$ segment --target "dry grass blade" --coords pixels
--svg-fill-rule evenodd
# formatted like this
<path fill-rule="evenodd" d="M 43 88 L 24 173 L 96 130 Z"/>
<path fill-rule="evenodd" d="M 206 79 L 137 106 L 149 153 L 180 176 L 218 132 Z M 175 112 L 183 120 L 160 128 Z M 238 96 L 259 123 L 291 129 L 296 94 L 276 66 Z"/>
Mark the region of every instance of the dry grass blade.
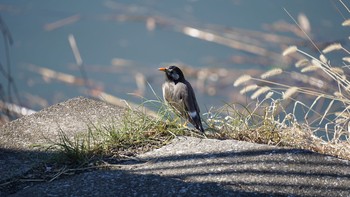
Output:
<path fill-rule="evenodd" d="M 41 75 L 44 79 L 45 80 L 49 80 L 54 79 L 68 84 L 81 86 L 82 85 L 84 84 L 84 80 L 81 78 L 77 77 L 73 75 L 55 71 L 55 70 L 50 69 L 42 67 L 37 66 L 32 64 L 28 64 L 27 66 L 29 70 L 37 73 Z M 93 81 L 89 81 L 89 83 L 94 85 L 95 84 Z"/>
<path fill-rule="evenodd" d="M 267 78 L 281 74 L 283 71 L 282 69 L 278 68 L 274 69 L 273 69 L 266 72 L 262 74 L 261 74 L 260 78 L 261 76 L 261 79 L 267 79 Z"/>
<path fill-rule="evenodd" d="M 81 66 L 83 62 L 78 48 L 76 42 L 74 35 L 70 34 L 68 37 L 69 42 L 75 58 L 76 62 L 78 66 Z"/>
<path fill-rule="evenodd" d="M 322 94 L 318 96 L 313 102 L 309 108 L 309 109 L 306 114 L 305 113 L 304 119 L 307 119 L 309 117 L 309 113 L 313 111 L 314 110 L 312 110 L 314 106 L 315 106 L 318 101 L 319 100 L 325 96 Z"/>
<path fill-rule="evenodd" d="M 339 1 L 347 11 L 349 14 L 350 12 L 350 10 L 346 4 L 341 0 L 339 0 Z"/>
<path fill-rule="evenodd" d="M 216 43 L 236 49 L 244 51 L 261 56 L 267 56 L 275 58 L 279 58 L 279 54 L 275 53 L 264 48 L 254 44 L 250 44 L 246 42 L 242 42 L 242 39 L 233 39 L 222 35 L 213 31 L 209 31 L 205 29 L 196 28 L 188 26 L 177 24 L 178 28 L 175 29 L 179 32 L 179 30 L 186 35 L 200 39 L 210 42 L 212 42 Z"/>
<path fill-rule="evenodd" d="M 234 83 L 233 86 L 236 87 L 243 83 L 244 83 L 250 80 L 251 78 L 251 76 L 249 75 L 243 75 L 237 79 Z"/>
<path fill-rule="evenodd" d="M 47 31 L 51 31 L 62 27 L 67 25 L 72 24 L 80 20 L 81 18 L 82 17 L 78 14 L 72 16 L 62 19 L 61 19 L 57 21 L 47 24 L 44 25 L 44 29 Z"/>
<path fill-rule="evenodd" d="M 282 55 L 285 56 L 296 52 L 298 49 L 296 46 L 291 46 L 287 48 L 283 51 Z"/>
<path fill-rule="evenodd" d="M 342 112 L 337 112 L 334 114 L 338 117 L 347 118 L 345 119 L 350 119 L 350 114 L 349 113 L 345 111 L 340 111 Z"/>
<path fill-rule="evenodd" d="M 320 125 L 324 119 L 328 114 L 329 110 L 330 110 L 335 100 L 332 100 L 329 104 L 327 108 L 323 114 L 323 115 L 319 123 Z"/>

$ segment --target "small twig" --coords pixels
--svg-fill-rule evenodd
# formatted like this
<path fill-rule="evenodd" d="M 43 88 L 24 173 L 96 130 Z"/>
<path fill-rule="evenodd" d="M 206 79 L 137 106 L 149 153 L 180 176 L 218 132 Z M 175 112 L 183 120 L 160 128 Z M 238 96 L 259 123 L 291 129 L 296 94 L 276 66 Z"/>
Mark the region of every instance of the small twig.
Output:
<path fill-rule="evenodd" d="M 44 179 L 19 179 L 19 181 L 24 182 L 43 182 L 46 180 Z"/>
<path fill-rule="evenodd" d="M 1 63 L 0 64 L 0 70 L 3 75 L 7 78 L 8 84 L 7 90 L 8 94 L 9 102 L 11 103 L 13 102 L 12 97 L 12 93 L 11 89 L 13 89 L 15 96 L 20 106 L 22 106 L 20 98 L 17 87 L 14 80 L 13 80 L 11 68 L 10 48 L 9 48 L 13 43 L 13 39 L 9 30 L 9 29 L 6 24 L 2 19 L 0 15 L 0 29 L 2 33 L 4 41 L 5 49 L 5 55 L 7 67 L 7 72 L 3 67 Z"/>
<path fill-rule="evenodd" d="M 51 181 L 55 180 L 65 172 L 66 172 L 66 170 L 67 166 L 65 166 L 61 168 L 59 172 L 55 174 L 53 178 L 52 178 L 47 182 L 53 182 Z"/>

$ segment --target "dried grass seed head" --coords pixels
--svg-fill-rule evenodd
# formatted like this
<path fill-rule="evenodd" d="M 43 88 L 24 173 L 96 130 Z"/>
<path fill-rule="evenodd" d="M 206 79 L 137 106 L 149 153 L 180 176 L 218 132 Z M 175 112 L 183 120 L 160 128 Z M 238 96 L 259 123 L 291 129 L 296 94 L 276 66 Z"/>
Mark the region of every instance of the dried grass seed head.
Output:
<path fill-rule="evenodd" d="M 337 91 L 333 93 L 334 95 L 335 96 L 341 98 L 343 97 L 343 94 L 341 92 Z"/>
<path fill-rule="evenodd" d="M 271 91 L 267 93 L 265 97 L 265 99 L 268 99 L 272 97 L 274 93 L 274 92 Z"/>
<path fill-rule="evenodd" d="M 348 20 L 343 21 L 342 26 L 350 26 L 350 19 L 346 19 Z"/>
<path fill-rule="evenodd" d="M 273 69 L 266 72 L 262 74 L 261 74 L 260 78 L 261 76 L 261 79 L 267 79 L 267 78 L 281 74 L 283 71 L 281 68 L 275 68 L 277 69 Z"/>
<path fill-rule="evenodd" d="M 289 98 L 298 91 L 299 88 L 294 86 L 289 88 L 284 92 L 284 93 L 282 98 L 285 99 Z"/>
<path fill-rule="evenodd" d="M 302 59 L 298 60 L 295 64 L 296 69 L 297 68 L 305 66 L 309 63 L 308 59 Z"/>
<path fill-rule="evenodd" d="M 251 76 L 249 75 L 245 75 L 247 74 L 243 75 L 237 79 L 236 80 L 233 85 L 235 87 L 236 87 L 242 84 L 243 83 L 244 83 L 250 80 L 251 78 Z"/>
<path fill-rule="evenodd" d="M 300 70 L 302 71 L 299 72 L 303 72 L 302 73 L 314 71 L 319 69 L 320 67 L 316 65 L 310 65 L 308 66 L 307 66 Z"/>
<path fill-rule="evenodd" d="M 342 45 L 339 43 L 334 43 L 329 45 L 321 51 L 324 53 L 329 53 L 329 52 L 342 49 Z"/>
<path fill-rule="evenodd" d="M 326 57 L 322 54 L 321 54 L 319 58 L 321 62 L 327 64 L 328 61 Z"/>
<path fill-rule="evenodd" d="M 264 86 L 260 88 L 252 94 L 251 99 L 255 99 L 260 96 L 260 95 L 265 93 L 270 90 L 271 90 L 271 88 L 267 86 Z"/>
<path fill-rule="evenodd" d="M 343 57 L 342 60 L 346 62 L 350 63 L 350 57 Z"/>
<path fill-rule="evenodd" d="M 246 93 L 257 89 L 259 87 L 255 84 L 253 84 L 251 85 L 245 86 L 244 88 L 240 90 L 240 94 L 242 94 L 242 95 Z"/>
<path fill-rule="evenodd" d="M 285 56 L 293 53 L 297 51 L 299 49 L 297 47 L 293 45 L 294 46 L 290 46 L 283 51 L 282 55 Z"/>
<path fill-rule="evenodd" d="M 331 72 L 341 75 L 344 75 L 344 70 L 342 68 L 338 67 L 332 67 L 330 68 Z"/>

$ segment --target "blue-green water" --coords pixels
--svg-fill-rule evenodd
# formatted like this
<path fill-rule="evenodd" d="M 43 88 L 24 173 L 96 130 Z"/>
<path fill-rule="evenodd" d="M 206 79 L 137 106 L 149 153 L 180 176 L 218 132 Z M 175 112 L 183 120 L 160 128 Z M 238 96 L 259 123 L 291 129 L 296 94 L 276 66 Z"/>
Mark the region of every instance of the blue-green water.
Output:
<path fill-rule="evenodd" d="M 28 65 L 32 64 L 79 77 L 81 76 L 68 41 L 68 35 L 73 33 L 82 57 L 88 78 L 94 81 L 103 91 L 121 98 L 140 103 L 141 99 L 129 94 L 137 89 L 135 78 L 136 73 L 143 73 L 158 95 L 161 94 L 161 84 L 164 78 L 163 74 L 158 72 L 157 68 L 169 62 L 181 62 L 198 69 L 206 67 L 216 69 L 225 68 L 231 71 L 257 68 L 264 70 L 276 66 L 276 62 L 272 61 L 259 64 L 258 56 L 219 44 L 191 37 L 178 31 L 170 24 L 163 25 L 157 23 L 154 29 L 147 29 L 145 19 L 152 17 L 162 18 L 186 26 L 192 26 L 205 29 L 217 27 L 222 30 L 235 28 L 272 33 L 289 36 L 302 42 L 303 40 L 290 33 L 277 32 L 265 27 L 279 21 L 293 23 L 291 19 L 282 8 L 286 8 L 294 17 L 303 12 L 308 18 L 312 28 L 311 32 L 315 41 L 330 42 L 347 39 L 349 31 L 340 25 L 344 20 L 343 16 L 338 12 L 337 7 L 348 17 L 349 13 L 337 2 L 323 0 L 319 1 L 286 0 L 274 1 L 241 1 L 237 0 L 227 1 L 201 1 L 197 0 L 163 1 L 148 0 L 144 1 L 68 1 L 64 0 L 56 1 L 1 0 L 0 5 L 0 12 L 3 20 L 7 25 L 13 38 L 14 42 L 10 49 L 12 74 L 15 80 L 24 103 L 29 107 L 37 110 L 43 107 L 35 102 L 41 98 L 51 104 L 81 95 L 86 95 L 82 86 L 69 85 L 56 80 L 44 80 L 42 76 L 28 69 Z M 212 106 L 220 106 L 225 102 L 235 102 L 235 96 L 231 93 L 236 89 L 232 86 L 235 76 L 222 86 L 215 86 L 216 92 L 213 96 L 197 89 L 197 97 L 202 108 Z M 46 25 L 75 15 L 79 18 L 74 22 L 52 30 L 45 29 Z M 111 66 L 113 58 L 120 58 L 132 61 L 130 66 Z M 280 45 L 266 42 L 264 47 L 281 54 Z M 233 56 L 239 56 L 258 61 L 237 63 L 231 61 Z M 156 98 L 148 87 L 143 97 L 150 99 Z M 6 65 L 3 47 L 0 51 L 2 65 Z M 0 83 L 7 84 L 6 80 L 1 76 Z M 0 46 L 5 46 L 2 39 Z M 127 16 L 124 21 L 121 16 Z"/>

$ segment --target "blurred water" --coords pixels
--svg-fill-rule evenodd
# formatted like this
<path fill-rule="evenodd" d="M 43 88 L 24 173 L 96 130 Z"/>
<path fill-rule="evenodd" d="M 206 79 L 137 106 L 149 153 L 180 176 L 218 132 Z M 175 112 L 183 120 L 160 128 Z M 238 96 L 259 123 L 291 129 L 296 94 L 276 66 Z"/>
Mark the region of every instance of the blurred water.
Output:
<path fill-rule="evenodd" d="M 278 1 L 242 1 L 238 0 L 224 1 L 200 1 L 196 0 L 164 1 L 149 0 L 143 1 L 85 1 L 81 0 L 71 1 L 64 0 L 56 1 L 1 0 L 0 5 L 1 16 L 8 26 L 14 40 L 14 44 L 11 48 L 11 68 L 20 93 L 25 100 L 26 105 L 37 110 L 43 107 L 35 102 L 42 98 L 51 104 L 81 95 L 86 95 L 82 86 L 69 85 L 55 80 L 45 80 L 41 75 L 28 69 L 31 64 L 80 77 L 81 73 L 75 64 L 75 60 L 68 41 L 68 34 L 74 34 L 89 78 L 102 90 L 118 97 L 139 103 L 143 100 L 129 94 L 137 90 L 135 79 L 136 73 L 142 73 L 158 95 L 161 95 L 161 84 L 164 78 L 163 73 L 158 73 L 157 68 L 169 62 L 181 62 L 196 68 L 226 68 L 232 71 L 255 68 L 266 69 L 270 67 L 262 67 L 260 62 L 236 64 L 230 61 L 232 56 L 239 56 L 255 58 L 257 56 L 222 45 L 191 37 L 175 30 L 170 26 L 162 26 L 157 23 L 153 30 L 151 20 L 148 29 L 144 19 L 148 17 L 159 17 L 173 20 L 182 25 L 205 27 L 238 28 L 273 33 L 273 30 L 263 29 L 264 25 L 282 21 L 293 23 L 282 8 L 286 8 L 295 18 L 299 13 L 304 13 L 311 23 L 314 39 L 326 42 L 346 39 L 349 33 L 339 25 L 345 20 L 337 10 L 336 5 L 345 13 L 339 2 L 325 1 L 282 0 Z M 235 88 L 231 85 L 218 88 L 216 95 L 209 95 L 202 91 L 196 90 L 199 102 L 202 107 L 221 106 L 225 102 L 235 102 L 235 96 L 229 93 Z M 49 30 L 47 25 L 71 16 L 76 17 L 76 21 L 58 28 Z M 130 61 L 127 66 L 111 66 L 114 58 L 122 58 Z M 150 99 L 156 98 L 148 87 L 143 97 Z M 266 46 L 280 54 L 280 49 L 271 44 Z M 1 63 L 5 65 L 5 56 L 1 49 Z M 280 33 L 296 38 L 292 33 Z M 5 80 L 1 77 L 0 84 L 6 84 Z M 271 62 L 271 67 L 276 66 L 277 62 Z M 121 19 L 122 15 L 129 17 L 125 20 Z M 232 77 L 230 84 L 236 79 Z M 189 78 L 193 83 L 195 79 Z M 4 46 L 3 40 L 0 46 Z"/>

